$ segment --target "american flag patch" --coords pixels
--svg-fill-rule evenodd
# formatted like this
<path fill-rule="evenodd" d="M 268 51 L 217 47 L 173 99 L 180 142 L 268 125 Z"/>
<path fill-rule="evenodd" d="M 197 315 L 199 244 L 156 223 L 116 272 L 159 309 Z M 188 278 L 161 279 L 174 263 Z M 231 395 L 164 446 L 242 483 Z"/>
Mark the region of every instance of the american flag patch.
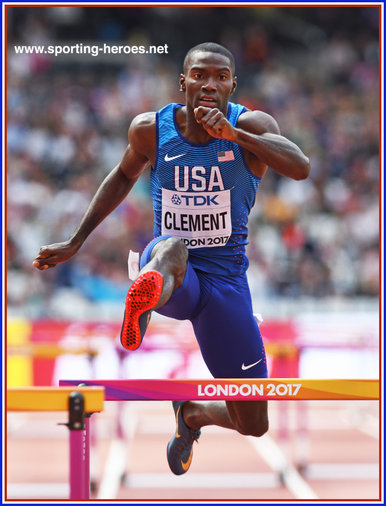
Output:
<path fill-rule="evenodd" d="M 230 151 L 226 151 L 218 152 L 218 160 L 219 162 L 230 161 L 234 160 L 234 155 L 233 150 L 228 150 Z"/>

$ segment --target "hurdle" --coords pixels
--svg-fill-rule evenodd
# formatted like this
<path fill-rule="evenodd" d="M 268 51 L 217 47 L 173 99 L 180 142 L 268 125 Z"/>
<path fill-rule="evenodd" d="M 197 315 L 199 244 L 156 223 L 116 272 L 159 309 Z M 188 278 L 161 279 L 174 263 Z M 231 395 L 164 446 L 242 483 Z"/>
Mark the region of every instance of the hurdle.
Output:
<path fill-rule="evenodd" d="M 32 343 L 9 345 L 7 347 L 7 354 L 11 356 L 14 355 L 23 355 L 30 356 L 33 358 L 40 358 L 53 359 L 65 354 L 78 355 L 85 354 L 92 358 L 98 355 L 98 351 L 90 347 L 70 348 L 48 342 L 30 342 Z"/>
<path fill-rule="evenodd" d="M 239 379 L 207 379 L 203 380 L 195 379 L 184 380 L 168 379 L 96 380 L 59 380 L 59 386 L 66 386 L 83 384 L 89 386 L 99 386 L 105 388 L 105 401 L 121 401 L 160 400 L 166 401 L 181 400 L 379 400 L 380 396 L 379 379 L 317 379 L 285 378 Z"/>
<path fill-rule="evenodd" d="M 32 411 L 36 412 L 63 411 L 68 411 L 68 422 L 59 424 L 68 426 L 69 432 L 69 468 L 70 500 L 89 499 L 89 484 L 90 480 L 89 465 L 89 425 L 91 413 L 103 411 L 104 405 L 104 388 L 100 386 L 81 386 L 75 387 L 13 387 L 7 388 L 6 397 L 6 405 L 7 411 Z"/>
<path fill-rule="evenodd" d="M 164 379 L 94 380 L 79 379 L 75 380 L 60 380 L 59 385 L 64 386 L 84 384 L 90 386 L 105 387 L 105 401 L 144 401 L 203 400 L 360 400 L 380 400 L 380 385 L 378 379 L 335 379 L 265 378 L 263 379 L 214 379 L 206 380 L 192 379 L 186 380 Z M 84 488 L 89 486 L 85 483 Z"/>
<path fill-rule="evenodd" d="M 90 455 L 89 442 L 90 414 L 103 410 L 103 401 L 131 401 L 214 400 L 364 400 L 380 400 L 380 388 L 379 379 L 315 379 L 287 378 L 237 379 L 196 379 L 182 380 L 168 379 L 90 380 L 85 379 L 59 380 L 59 387 L 48 387 L 12 388 L 7 390 L 7 409 L 14 411 L 49 411 L 56 410 L 69 412 L 69 423 L 65 424 L 70 430 L 70 499 L 90 499 Z M 75 394 L 77 400 L 80 394 L 84 396 L 84 406 L 79 407 L 78 401 L 75 405 L 75 409 L 69 405 L 71 396 Z M 94 404 L 89 397 L 93 391 L 99 393 L 99 400 Z"/>

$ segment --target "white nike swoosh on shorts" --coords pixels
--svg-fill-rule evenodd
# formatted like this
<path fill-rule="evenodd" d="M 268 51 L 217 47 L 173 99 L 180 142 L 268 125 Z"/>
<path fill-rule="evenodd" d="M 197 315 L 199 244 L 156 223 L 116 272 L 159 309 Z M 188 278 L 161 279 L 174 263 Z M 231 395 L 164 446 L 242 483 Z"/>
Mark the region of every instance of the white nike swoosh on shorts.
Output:
<path fill-rule="evenodd" d="M 258 364 L 263 360 L 261 359 L 256 362 L 252 364 L 248 365 L 247 366 L 243 363 L 241 367 L 242 370 L 247 370 Z"/>

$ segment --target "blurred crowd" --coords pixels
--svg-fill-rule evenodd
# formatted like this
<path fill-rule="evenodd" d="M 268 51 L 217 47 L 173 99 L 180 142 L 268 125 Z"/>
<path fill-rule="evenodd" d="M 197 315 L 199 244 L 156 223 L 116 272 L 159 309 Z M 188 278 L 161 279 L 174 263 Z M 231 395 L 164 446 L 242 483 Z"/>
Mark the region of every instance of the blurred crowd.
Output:
<path fill-rule="evenodd" d="M 127 128 L 136 113 L 158 109 L 170 102 L 183 102 L 183 95 L 177 90 L 183 55 L 193 44 L 212 39 L 228 47 L 236 57 L 238 88 L 232 100 L 275 116 L 284 135 L 298 144 L 311 160 L 311 176 L 303 182 L 293 181 L 269 171 L 260 186 L 255 207 L 251 213 L 248 252 L 251 263 L 249 273 L 254 296 L 268 298 L 309 296 L 320 300 L 326 297 L 377 297 L 379 286 L 379 98 L 378 9 L 351 6 L 351 18 L 344 7 L 298 9 L 282 8 L 125 8 L 43 7 L 39 16 L 32 8 L 17 8 L 9 15 L 7 61 L 7 219 L 8 306 L 34 317 L 58 313 L 64 301 L 123 303 L 127 288 L 127 257 L 129 249 L 141 251 L 152 237 L 152 211 L 148 168 L 127 199 L 95 230 L 73 261 L 41 274 L 30 266 L 41 245 L 64 241 L 73 232 L 103 178 L 120 160 L 127 143 Z M 76 58 L 33 54 L 15 55 L 13 44 L 58 44 L 70 41 L 130 44 L 169 44 L 169 54 L 128 56 L 110 60 L 83 55 Z"/>

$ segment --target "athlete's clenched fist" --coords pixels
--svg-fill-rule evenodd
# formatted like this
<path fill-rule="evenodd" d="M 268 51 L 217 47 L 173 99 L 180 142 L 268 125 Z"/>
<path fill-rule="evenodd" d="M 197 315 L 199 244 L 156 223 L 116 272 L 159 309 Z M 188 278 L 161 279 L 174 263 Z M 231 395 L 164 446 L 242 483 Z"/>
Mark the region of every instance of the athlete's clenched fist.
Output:
<path fill-rule="evenodd" d="M 196 108 L 195 107 L 194 112 L 196 121 L 201 124 L 206 131 L 213 137 L 233 141 L 235 137 L 234 127 L 230 123 L 225 116 L 219 109 L 215 108 L 211 108 L 200 106 Z"/>

